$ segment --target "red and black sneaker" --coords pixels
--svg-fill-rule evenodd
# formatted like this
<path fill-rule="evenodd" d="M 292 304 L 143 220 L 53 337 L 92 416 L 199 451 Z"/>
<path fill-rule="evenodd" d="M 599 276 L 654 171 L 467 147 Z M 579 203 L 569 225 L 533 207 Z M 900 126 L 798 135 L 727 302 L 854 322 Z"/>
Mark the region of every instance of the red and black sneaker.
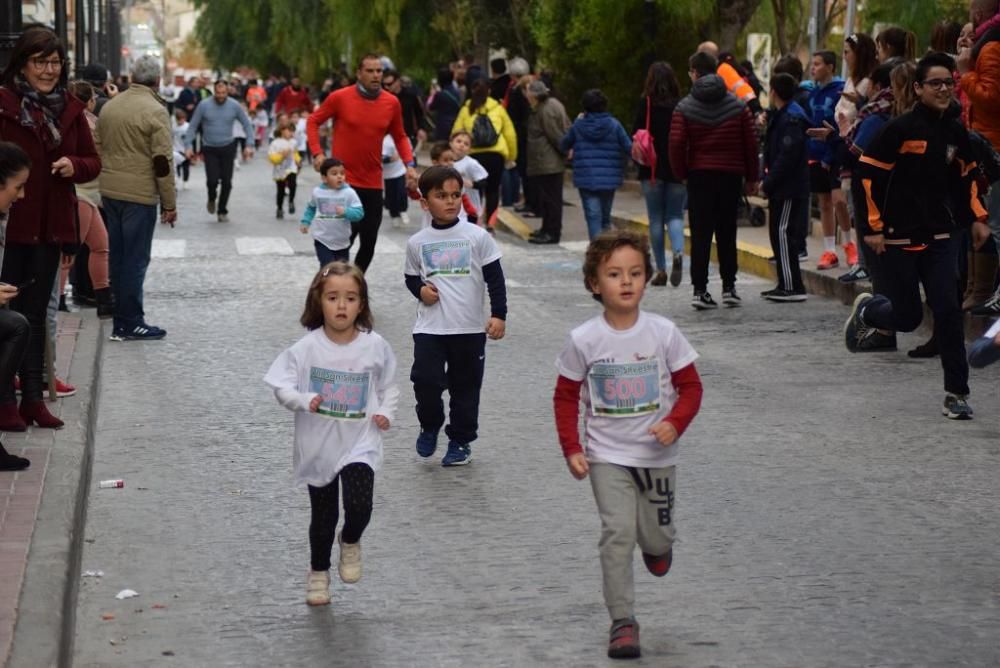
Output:
<path fill-rule="evenodd" d="M 608 653 L 608 658 L 622 659 L 639 658 L 641 654 L 639 642 L 639 624 L 633 617 L 614 621 L 611 626 Z"/>
<path fill-rule="evenodd" d="M 672 548 L 663 555 L 659 556 L 651 555 L 643 552 L 642 555 L 643 560 L 649 572 L 655 576 L 662 577 L 668 573 L 671 567 L 672 561 Z"/>

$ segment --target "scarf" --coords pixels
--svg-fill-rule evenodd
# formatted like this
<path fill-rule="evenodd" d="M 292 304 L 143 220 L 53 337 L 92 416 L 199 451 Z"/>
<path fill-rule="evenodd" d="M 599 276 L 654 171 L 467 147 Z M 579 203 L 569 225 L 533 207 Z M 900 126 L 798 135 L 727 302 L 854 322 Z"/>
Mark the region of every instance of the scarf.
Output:
<path fill-rule="evenodd" d="M 860 110 L 855 121 L 849 130 L 846 139 L 848 146 L 853 146 L 857 132 L 864 120 L 872 115 L 891 114 L 894 100 L 894 96 L 891 87 L 881 90 L 866 104 Z"/>
<path fill-rule="evenodd" d="M 36 117 L 40 116 L 44 125 L 41 135 L 47 150 L 52 150 L 58 147 L 62 141 L 61 133 L 58 128 L 58 121 L 65 107 L 66 101 L 66 90 L 59 85 L 48 94 L 41 94 L 33 88 L 19 76 L 15 76 L 15 85 L 18 93 L 21 97 L 20 120 L 22 126 L 37 129 Z"/>
<path fill-rule="evenodd" d="M 365 87 L 358 83 L 356 87 L 360 95 L 364 98 L 369 100 L 373 100 L 377 99 L 382 92 L 381 88 L 376 92 L 374 94 L 369 92 Z"/>

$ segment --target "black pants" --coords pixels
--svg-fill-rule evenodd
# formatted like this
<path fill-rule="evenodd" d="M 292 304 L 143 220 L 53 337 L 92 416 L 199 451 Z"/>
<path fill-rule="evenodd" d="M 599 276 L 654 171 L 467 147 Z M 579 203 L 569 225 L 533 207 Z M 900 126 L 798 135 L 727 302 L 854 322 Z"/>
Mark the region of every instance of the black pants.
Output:
<path fill-rule="evenodd" d="M 190 167 L 191 163 L 190 160 L 185 159 L 185 160 L 176 166 L 177 176 L 182 178 L 182 182 L 187 182 L 190 177 Z"/>
<path fill-rule="evenodd" d="M 533 192 L 538 208 L 534 211 L 542 217 L 541 231 L 553 237 L 557 240 L 561 237 L 563 206 L 563 189 L 564 177 L 562 172 L 554 174 L 539 175 L 531 177 Z"/>
<path fill-rule="evenodd" d="M 688 186 L 689 221 L 691 236 L 691 280 L 696 292 L 707 290 L 712 241 L 714 235 L 716 243 L 719 268 L 724 290 L 734 289 L 738 270 L 736 248 L 737 218 L 743 181 L 742 175 L 713 171 L 697 171 L 689 173 Z"/>
<path fill-rule="evenodd" d="M 373 506 L 374 472 L 366 463 L 352 463 L 344 467 L 331 483 L 323 487 L 308 486 L 311 506 L 311 518 L 309 531 L 312 571 L 326 571 L 330 569 L 330 558 L 339 516 L 339 486 L 343 484 L 343 501 L 345 520 L 342 532 L 342 541 L 351 544 L 359 542 L 365 529 L 370 521 Z"/>
<path fill-rule="evenodd" d="M 496 152 L 471 153 L 472 158 L 479 162 L 488 173 L 485 189 L 485 207 L 482 213 L 482 222 L 487 225 L 499 205 L 501 188 L 505 162 L 503 154 Z"/>
<path fill-rule="evenodd" d="M 221 147 L 204 146 L 203 153 L 205 166 L 209 201 L 215 201 L 218 187 L 221 180 L 221 189 L 218 194 L 218 206 L 217 210 L 219 214 L 228 214 L 227 205 L 232 187 L 232 180 L 236 150 L 236 141 Z"/>
<path fill-rule="evenodd" d="M 466 445 L 477 439 L 479 403 L 485 365 L 485 333 L 448 335 L 414 334 L 414 361 L 410 378 L 414 387 L 417 417 L 422 431 L 438 432 L 445 423 L 445 418 L 442 395 L 446 388 L 449 392 L 450 400 L 449 423 L 444 431 L 450 439 Z"/>
<path fill-rule="evenodd" d="M 957 250 L 954 239 L 934 240 L 924 251 L 909 251 L 897 246 L 887 246 L 881 257 L 882 290 L 863 310 L 863 319 L 866 324 L 880 329 L 905 332 L 914 331 L 921 323 L 923 316 L 923 304 L 920 291 L 921 284 L 934 317 L 934 335 L 940 352 L 945 392 L 961 395 L 968 395 L 968 365 L 965 352 L 963 315 L 956 290 Z"/>
<path fill-rule="evenodd" d="M 336 250 L 332 250 L 327 247 L 318 240 L 314 240 L 314 248 L 321 267 L 331 262 L 338 261 L 349 262 L 349 249 Z"/>
<path fill-rule="evenodd" d="M 290 211 L 294 206 L 294 202 L 297 186 L 297 174 L 291 172 L 282 180 L 276 182 L 277 191 L 276 196 L 277 209 L 282 209 L 284 204 L 285 194 L 287 189 Z"/>
<path fill-rule="evenodd" d="M 377 189 L 355 188 L 364 209 L 364 216 L 359 222 L 352 225 L 351 245 L 356 237 L 360 237 L 360 244 L 354 262 L 362 271 L 366 271 L 372 260 L 382 219 L 383 199 L 383 190 Z"/>
<path fill-rule="evenodd" d="M 23 401 L 30 402 L 42 401 L 43 392 L 43 373 L 48 306 L 60 258 L 60 246 L 52 244 L 26 245 L 7 242 L 6 246 L 0 280 L 11 285 L 22 285 L 30 280 L 35 281 L 29 286 L 25 287 L 11 304 L 11 308 L 25 317 L 30 325 L 30 337 L 25 354 L 18 370 L 21 382 Z M 9 380 L 10 387 L 4 390 L 4 394 L 14 395 L 12 376 Z"/>
<path fill-rule="evenodd" d="M 391 217 L 395 218 L 399 217 L 401 213 L 406 212 L 408 207 L 408 199 L 405 182 L 406 178 L 405 175 L 396 178 L 386 179 L 384 182 L 384 192 L 385 206 L 389 211 Z"/>
<path fill-rule="evenodd" d="M 14 391 L 14 377 L 21 366 L 26 352 L 30 337 L 31 329 L 27 319 L 21 314 L 3 307 L 0 311 L 0 404 L 10 404 L 16 401 Z"/>
<path fill-rule="evenodd" d="M 776 262 L 778 286 L 781 289 L 799 292 L 804 290 L 799 264 L 797 235 L 796 228 L 801 217 L 809 214 L 809 195 L 800 198 L 780 200 L 776 199 L 769 199 L 769 225 L 770 241 Z"/>

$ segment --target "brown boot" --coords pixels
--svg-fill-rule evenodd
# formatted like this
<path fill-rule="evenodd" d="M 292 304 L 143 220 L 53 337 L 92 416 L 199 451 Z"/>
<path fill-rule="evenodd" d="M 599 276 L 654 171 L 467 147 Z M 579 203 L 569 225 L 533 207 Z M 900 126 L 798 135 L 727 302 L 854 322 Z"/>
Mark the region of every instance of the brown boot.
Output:
<path fill-rule="evenodd" d="M 972 304 L 967 307 L 963 304 L 963 310 L 969 310 L 983 303 L 992 296 L 995 286 L 995 281 L 1000 258 L 996 253 L 975 253 L 973 257 L 975 265 L 975 279 L 971 298 Z"/>

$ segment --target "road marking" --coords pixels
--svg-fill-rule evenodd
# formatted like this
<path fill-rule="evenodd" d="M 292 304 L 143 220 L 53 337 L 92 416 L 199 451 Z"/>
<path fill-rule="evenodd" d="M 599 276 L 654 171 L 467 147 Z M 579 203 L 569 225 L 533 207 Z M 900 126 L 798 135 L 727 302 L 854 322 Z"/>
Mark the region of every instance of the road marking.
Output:
<path fill-rule="evenodd" d="M 152 244 L 151 255 L 152 258 L 184 258 L 186 255 L 186 240 L 178 240 L 154 239 Z"/>
<path fill-rule="evenodd" d="M 280 237 L 237 237 L 235 240 L 238 255 L 294 255 L 294 251 L 288 241 Z"/>
<path fill-rule="evenodd" d="M 585 252 L 590 242 L 588 241 L 567 241 L 559 243 L 559 246 L 569 251 L 576 253 L 581 253 Z"/>
<path fill-rule="evenodd" d="M 513 279 L 507 278 L 506 281 L 507 286 L 510 287 L 516 288 L 523 287 L 522 283 Z"/>

